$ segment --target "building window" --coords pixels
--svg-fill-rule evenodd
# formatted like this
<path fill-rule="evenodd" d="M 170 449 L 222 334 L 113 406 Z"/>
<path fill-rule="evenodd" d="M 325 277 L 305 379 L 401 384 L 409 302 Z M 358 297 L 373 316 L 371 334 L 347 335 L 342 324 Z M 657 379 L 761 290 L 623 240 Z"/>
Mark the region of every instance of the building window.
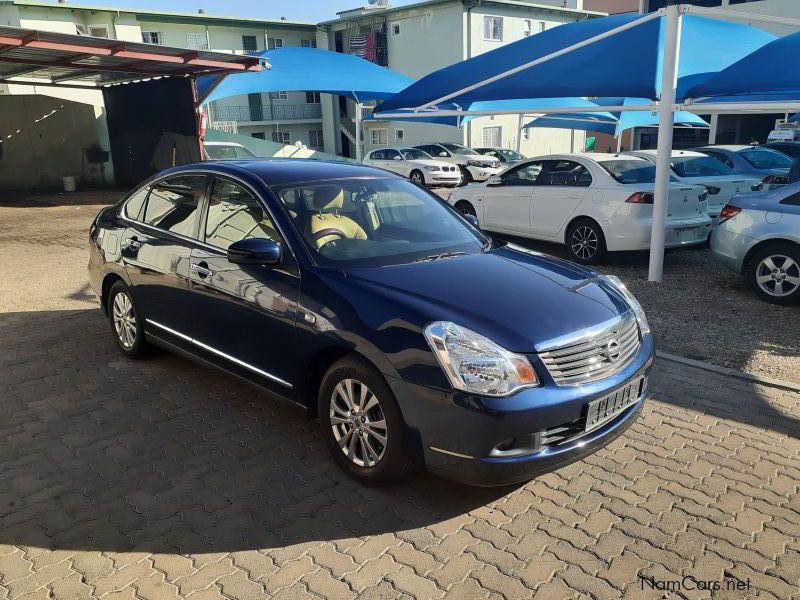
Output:
<path fill-rule="evenodd" d="M 301 47 L 312 48 L 316 48 L 317 44 L 316 39 L 302 39 L 301 42 Z"/>
<path fill-rule="evenodd" d="M 404 141 L 404 129 L 397 128 L 394 131 L 395 140 L 398 141 Z"/>
<path fill-rule="evenodd" d="M 321 102 L 320 97 L 320 92 L 306 92 L 306 103 L 311 104 L 318 104 Z"/>
<path fill-rule="evenodd" d="M 526 18 L 523 22 L 523 35 L 524 37 L 528 37 L 532 35 L 532 21 Z"/>
<path fill-rule="evenodd" d="M 273 132 L 272 136 L 273 142 L 280 143 L 284 145 L 290 145 L 290 133 L 286 131 L 276 131 L 278 132 Z"/>
<path fill-rule="evenodd" d="M 149 44 L 159 45 L 163 45 L 163 33 L 155 31 L 142 31 L 141 33 L 143 42 Z"/>
<path fill-rule="evenodd" d="M 392 23 L 391 26 L 391 30 L 392 36 L 400 36 L 401 34 L 401 28 L 399 23 Z"/>
<path fill-rule="evenodd" d="M 198 50 L 208 50 L 208 39 L 206 33 L 187 33 L 187 48 Z"/>
<path fill-rule="evenodd" d="M 388 145 L 388 129 L 383 128 L 381 129 L 370 129 L 370 139 L 372 145 Z"/>
<path fill-rule="evenodd" d="M 268 49 L 271 50 L 279 48 L 283 48 L 284 44 L 283 43 L 283 39 L 281 38 L 268 37 L 267 40 Z"/>
<path fill-rule="evenodd" d="M 503 17 L 488 16 L 484 16 L 483 38 L 487 41 L 503 41 Z"/>
<path fill-rule="evenodd" d="M 323 131 L 321 130 L 309 130 L 309 147 L 317 149 L 324 149 Z"/>
<path fill-rule="evenodd" d="M 265 133 L 263 132 L 253 132 L 252 134 L 251 132 L 251 137 L 262 140 L 265 140 Z"/>
<path fill-rule="evenodd" d="M 486 147 L 498 148 L 502 146 L 502 126 L 493 126 L 491 127 L 484 127 L 482 132 L 483 142 L 483 146 Z"/>
<path fill-rule="evenodd" d="M 109 31 L 107 25 L 91 25 L 89 28 L 89 35 L 93 37 L 104 38 L 109 38 Z"/>
<path fill-rule="evenodd" d="M 257 52 L 257 40 L 256 36 L 246 35 L 242 35 L 242 46 L 243 52 L 248 53 Z"/>
<path fill-rule="evenodd" d="M 269 92 L 269 98 L 275 100 L 275 99 L 280 100 L 284 100 L 288 99 L 288 92 L 286 91 L 272 91 L 274 92 Z"/>

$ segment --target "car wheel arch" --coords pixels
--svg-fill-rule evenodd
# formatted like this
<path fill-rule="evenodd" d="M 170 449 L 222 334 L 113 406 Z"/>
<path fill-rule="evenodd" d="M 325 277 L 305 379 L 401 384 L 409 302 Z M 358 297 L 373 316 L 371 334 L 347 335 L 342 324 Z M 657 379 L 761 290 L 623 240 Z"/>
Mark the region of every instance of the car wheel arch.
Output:
<path fill-rule="evenodd" d="M 567 235 L 570 229 L 576 222 L 583 221 L 590 221 L 596 225 L 600 230 L 601 233 L 605 234 L 604 228 L 600 222 L 596 219 L 592 217 L 584 215 L 579 215 L 571 218 L 564 226 L 561 232 L 560 236 L 564 244 L 568 244 Z"/>
<path fill-rule="evenodd" d="M 104 276 L 101 287 L 101 306 L 104 314 L 108 316 L 108 302 L 110 289 L 117 281 L 121 281 L 130 287 L 130 282 L 118 273 L 112 271 Z"/>
<path fill-rule="evenodd" d="M 782 245 L 787 244 L 795 248 L 800 252 L 800 243 L 789 239 L 778 237 L 761 240 L 749 248 L 742 261 L 741 274 L 744 275 L 746 274 L 754 256 L 760 251 L 765 248 L 772 245 Z"/>

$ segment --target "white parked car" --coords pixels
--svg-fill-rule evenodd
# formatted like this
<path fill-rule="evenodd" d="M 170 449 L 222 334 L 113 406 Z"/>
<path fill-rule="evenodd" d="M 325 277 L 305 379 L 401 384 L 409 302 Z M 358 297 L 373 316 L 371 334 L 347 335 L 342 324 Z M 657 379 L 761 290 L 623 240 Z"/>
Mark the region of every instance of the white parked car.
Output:
<path fill-rule="evenodd" d="M 444 186 L 457 186 L 461 180 L 461 174 L 458 167 L 447 162 L 433 159 L 429 154 L 416 148 L 385 148 L 373 150 L 368 153 L 362 163 L 385 169 L 406 177 L 411 181 L 419 185 Z"/>
<path fill-rule="evenodd" d="M 762 183 L 761 179 L 749 177 L 738 173 L 717 159 L 700 152 L 685 150 L 672 150 L 672 174 L 678 181 L 690 184 L 704 185 L 709 192 L 708 210 L 713 226 L 717 225 L 721 211 L 734 194 L 759 190 Z M 639 156 L 655 164 L 656 158 L 656 150 L 639 150 L 622 153 L 628 155 Z"/>
<path fill-rule="evenodd" d="M 204 160 L 210 160 L 233 159 L 258 158 L 255 154 L 244 146 L 238 143 L 230 142 L 218 142 L 208 141 L 203 143 L 204 151 Z"/>
<path fill-rule="evenodd" d="M 416 145 L 415 148 L 425 151 L 436 160 L 441 160 L 457 166 L 461 173 L 463 183 L 468 183 L 474 181 L 484 181 L 493 175 L 500 173 L 502 169 L 501 162 L 496 158 L 482 155 L 471 149 L 459 144 L 446 142 L 435 143 Z"/>
<path fill-rule="evenodd" d="M 650 246 L 655 167 L 643 158 L 610 154 L 565 154 L 533 158 L 511 168 L 481 184 L 470 185 L 453 192 L 448 201 L 464 214 L 477 216 L 483 230 L 542 240 L 567 245 L 574 260 L 583 263 L 598 263 L 607 251 L 647 250 Z M 670 185 L 665 245 L 671 247 L 705 243 L 712 225 L 707 210 L 707 193 L 704 187 L 673 182 Z"/>

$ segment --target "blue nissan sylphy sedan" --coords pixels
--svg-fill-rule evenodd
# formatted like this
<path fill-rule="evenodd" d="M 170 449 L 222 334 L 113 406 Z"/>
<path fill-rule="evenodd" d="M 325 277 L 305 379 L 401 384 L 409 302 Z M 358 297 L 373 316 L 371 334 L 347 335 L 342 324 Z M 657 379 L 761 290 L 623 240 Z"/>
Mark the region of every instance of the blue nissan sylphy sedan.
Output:
<path fill-rule="evenodd" d="M 91 227 L 89 274 L 121 353 L 136 359 L 154 344 L 200 360 L 248 380 L 316 414 L 331 454 L 344 470 L 365 484 L 382 484 L 398 480 L 418 465 L 469 484 L 496 485 L 522 481 L 595 452 L 623 432 L 641 411 L 654 354 L 653 338 L 639 303 L 617 278 L 600 275 L 580 266 L 493 240 L 435 195 L 387 171 L 352 164 L 295 160 L 232 161 L 196 163 L 164 171 L 97 215 Z"/>

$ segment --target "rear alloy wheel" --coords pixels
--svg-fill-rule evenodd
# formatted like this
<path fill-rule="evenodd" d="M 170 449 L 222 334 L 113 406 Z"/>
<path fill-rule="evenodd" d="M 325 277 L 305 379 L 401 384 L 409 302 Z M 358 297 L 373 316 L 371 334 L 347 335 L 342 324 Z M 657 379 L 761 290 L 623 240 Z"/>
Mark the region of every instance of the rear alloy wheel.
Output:
<path fill-rule="evenodd" d="M 349 475 L 362 483 L 370 485 L 381 485 L 395 482 L 403 478 L 412 470 L 414 463 L 408 449 L 405 426 L 397 401 L 382 375 L 363 359 L 353 356 L 344 358 L 332 365 L 323 378 L 319 391 L 318 406 L 322 432 L 333 458 Z"/>
<path fill-rule="evenodd" d="M 606 252 L 606 246 L 604 236 L 600 227 L 593 221 L 585 219 L 577 221 L 571 225 L 567 233 L 567 242 L 572 258 L 578 262 L 586 264 L 593 264 L 599 262 L 604 256 Z"/>
<path fill-rule="evenodd" d="M 793 304 L 800 301 L 800 250 L 788 244 L 778 244 L 767 247 L 755 254 L 749 263 L 748 278 L 751 284 L 759 295 L 769 302 L 782 305 Z"/>
<path fill-rule="evenodd" d="M 410 174 L 409 178 L 411 182 L 415 184 L 420 186 L 424 186 L 425 184 L 424 176 L 422 172 L 418 170 L 413 170 Z"/>
<path fill-rule="evenodd" d="M 110 288 L 108 300 L 108 315 L 114 337 L 118 347 L 125 355 L 131 358 L 138 358 L 145 353 L 147 344 L 144 339 L 144 331 L 141 317 L 137 310 L 135 302 L 129 288 L 122 281 L 118 281 Z"/>

